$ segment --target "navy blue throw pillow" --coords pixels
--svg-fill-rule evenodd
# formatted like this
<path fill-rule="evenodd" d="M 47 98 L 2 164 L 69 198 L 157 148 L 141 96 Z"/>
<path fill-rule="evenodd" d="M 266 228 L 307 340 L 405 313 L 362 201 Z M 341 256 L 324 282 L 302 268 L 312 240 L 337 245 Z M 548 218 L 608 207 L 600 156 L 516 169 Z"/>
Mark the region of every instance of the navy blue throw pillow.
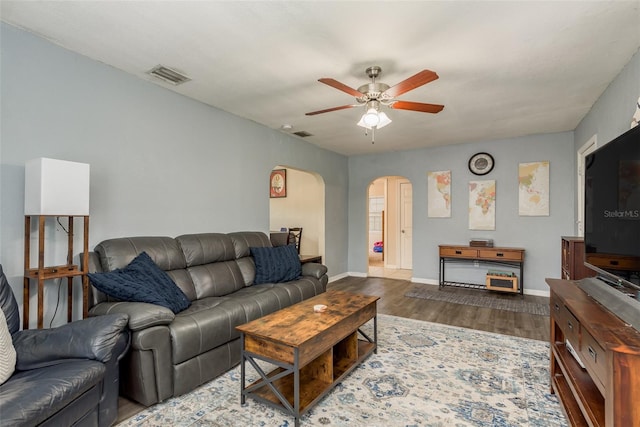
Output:
<path fill-rule="evenodd" d="M 297 279 L 302 274 L 301 265 L 296 248 L 292 245 L 286 245 L 275 247 L 254 247 L 250 248 L 251 255 L 254 259 L 256 270 L 255 284 L 285 282 Z"/>
<path fill-rule="evenodd" d="M 155 304 L 168 308 L 177 313 L 189 307 L 190 301 L 168 274 L 156 265 L 146 252 L 142 252 L 126 267 L 103 273 L 88 273 L 91 282 L 97 289 L 110 296 L 122 301 L 143 302 Z"/>

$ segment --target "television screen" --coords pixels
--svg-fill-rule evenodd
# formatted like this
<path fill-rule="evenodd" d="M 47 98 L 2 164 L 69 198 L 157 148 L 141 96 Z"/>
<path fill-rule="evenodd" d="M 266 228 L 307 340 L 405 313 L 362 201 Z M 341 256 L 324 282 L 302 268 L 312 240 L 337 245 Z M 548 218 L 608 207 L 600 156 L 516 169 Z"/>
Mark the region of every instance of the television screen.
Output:
<path fill-rule="evenodd" d="M 586 157 L 585 184 L 585 264 L 615 283 L 624 283 L 640 288 L 640 125 L 626 132 Z"/>

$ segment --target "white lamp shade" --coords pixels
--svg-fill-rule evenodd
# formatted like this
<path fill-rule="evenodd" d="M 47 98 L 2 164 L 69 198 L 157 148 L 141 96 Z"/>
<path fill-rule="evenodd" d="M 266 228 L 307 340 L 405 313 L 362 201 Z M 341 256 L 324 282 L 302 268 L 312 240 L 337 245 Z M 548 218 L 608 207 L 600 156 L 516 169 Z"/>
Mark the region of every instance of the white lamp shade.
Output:
<path fill-rule="evenodd" d="M 38 158 L 27 161 L 25 165 L 25 215 L 85 216 L 89 214 L 90 164 L 45 158 Z"/>
<path fill-rule="evenodd" d="M 365 115 L 363 115 L 362 119 L 367 126 L 369 127 L 373 127 L 378 125 L 379 122 L 378 111 L 372 108 L 367 111 Z"/>
<path fill-rule="evenodd" d="M 377 126 L 377 129 L 383 128 L 384 127 L 391 123 L 392 121 L 384 112 L 380 112 L 378 115 L 379 119 L 379 122 Z"/>

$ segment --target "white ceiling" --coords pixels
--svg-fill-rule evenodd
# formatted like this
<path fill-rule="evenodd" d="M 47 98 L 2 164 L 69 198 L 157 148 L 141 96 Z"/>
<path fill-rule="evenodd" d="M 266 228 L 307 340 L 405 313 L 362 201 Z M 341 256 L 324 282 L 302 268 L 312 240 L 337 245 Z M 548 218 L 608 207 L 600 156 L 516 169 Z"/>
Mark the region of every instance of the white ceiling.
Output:
<path fill-rule="evenodd" d="M 0 15 L 5 22 L 31 31 L 64 47 L 194 99 L 279 130 L 284 123 L 294 126 L 290 132 L 306 131 L 314 135 L 303 140 L 346 155 L 381 152 L 573 130 L 610 83 L 640 47 L 640 0 L 607 2 L 597 1 L 432 1 L 406 2 L 338 1 L 128 1 L 0 1 Z M 383 72 L 378 80 L 392 86 L 425 68 L 437 72 L 441 78 L 398 97 L 403 100 L 446 105 L 438 115 L 400 110 L 386 110 L 393 123 L 377 132 L 375 145 L 356 123 L 364 109 L 356 108 L 307 117 L 305 112 L 354 103 L 352 96 L 316 81 L 328 76 L 356 89 L 369 81 L 364 71 L 370 65 L 381 65 Z M 145 74 L 158 63 L 179 70 L 193 79 L 176 87 Z"/>

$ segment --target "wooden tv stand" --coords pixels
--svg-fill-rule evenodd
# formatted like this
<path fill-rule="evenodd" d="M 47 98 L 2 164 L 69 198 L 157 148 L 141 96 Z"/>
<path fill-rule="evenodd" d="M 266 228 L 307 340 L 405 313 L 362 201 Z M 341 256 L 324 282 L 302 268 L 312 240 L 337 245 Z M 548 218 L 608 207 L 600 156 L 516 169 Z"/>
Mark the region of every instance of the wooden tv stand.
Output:
<path fill-rule="evenodd" d="M 589 296 L 572 281 L 556 279 L 545 279 L 551 290 L 550 297 L 551 318 L 550 361 L 552 391 L 558 396 L 569 423 L 573 426 L 602 426 L 613 427 L 640 426 L 640 332 L 622 321 Z M 574 348 L 585 367 L 581 367 L 568 350 L 567 341 Z"/>

